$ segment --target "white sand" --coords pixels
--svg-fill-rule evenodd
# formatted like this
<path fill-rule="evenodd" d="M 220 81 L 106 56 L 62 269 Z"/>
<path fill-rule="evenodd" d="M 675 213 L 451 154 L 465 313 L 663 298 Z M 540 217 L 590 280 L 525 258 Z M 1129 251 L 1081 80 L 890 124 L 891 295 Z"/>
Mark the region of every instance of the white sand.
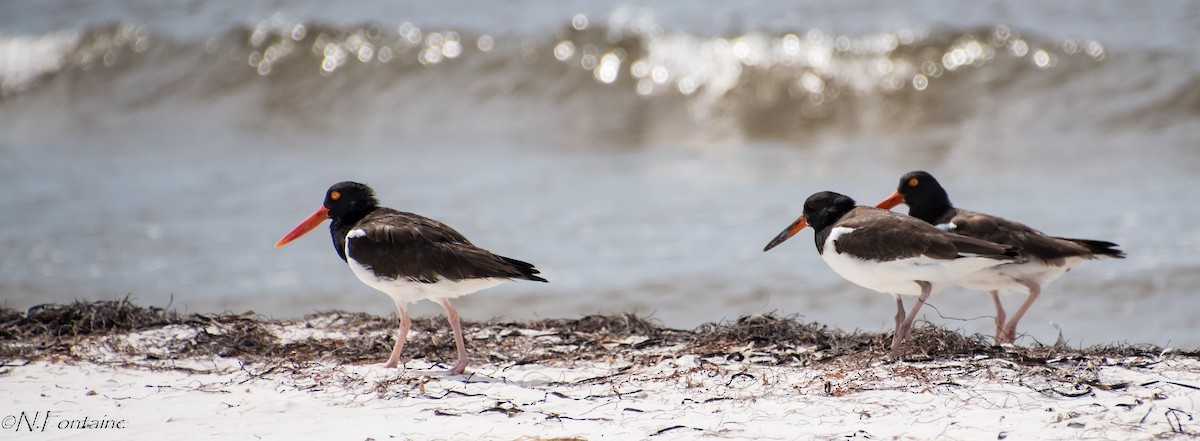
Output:
<path fill-rule="evenodd" d="M 613 362 L 590 362 L 567 366 L 472 364 L 465 376 L 453 376 L 423 360 L 409 361 L 405 370 L 312 363 L 251 364 L 220 358 L 161 361 L 125 367 L 70 361 L 43 361 L 3 368 L 0 383 L 4 439 L 288 439 L 527 439 L 560 437 L 594 439 L 999 439 L 1144 439 L 1200 432 L 1200 391 L 1186 386 L 1200 386 L 1200 361 L 1167 355 L 1143 368 L 1099 367 L 1099 385 L 1126 384 L 1124 388 L 1083 387 L 1043 380 L 1028 367 L 993 359 L 929 363 L 875 363 L 850 369 L 765 366 L 689 355 L 647 367 Z M 121 422 L 121 428 L 60 429 L 84 418 Z M 207 373 L 148 369 L 149 364 L 196 368 Z M 47 410 L 52 417 L 41 432 Z M 38 411 L 43 419 L 30 421 Z"/>

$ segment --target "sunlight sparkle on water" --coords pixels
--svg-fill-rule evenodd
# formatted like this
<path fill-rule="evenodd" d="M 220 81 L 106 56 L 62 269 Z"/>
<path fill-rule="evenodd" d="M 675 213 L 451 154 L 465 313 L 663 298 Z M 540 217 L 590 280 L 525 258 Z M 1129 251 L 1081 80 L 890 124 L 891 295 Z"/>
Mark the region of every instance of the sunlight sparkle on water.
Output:
<path fill-rule="evenodd" d="M 592 44 L 583 45 L 583 56 L 581 57 L 580 64 L 583 69 L 592 70 L 596 67 L 599 59 L 598 54 L 598 49 Z"/>
<path fill-rule="evenodd" d="M 457 58 L 462 52 L 462 47 L 459 34 L 454 31 L 448 31 L 445 35 L 445 40 L 441 49 L 443 55 L 447 58 Z"/>
<path fill-rule="evenodd" d="M 1051 67 L 1054 62 L 1052 56 L 1044 50 L 1037 50 L 1033 55 L 1033 60 L 1036 66 L 1040 68 L 1044 68 Z"/>
<path fill-rule="evenodd" d="M 571 18 L 571 26 L 576 30 L 583 30 L 587 28 L 589 24 L 589 21 L 587 16 L 583 14 L 577 14 Z"/>
<path fill-rule="evenodd" d="M 633 62 L 630 66 L 630 74 L 633 78 L 637 79 L 641 79 L 645 78 L 650 75 L 651 68 L 649 64 L 644 60 L 639 59 L 639 60 Z"/>
<path fill-rule="evenodd" d="M 1100 42 L 1093 40 L 1087 40 L 1084 51 L 1096 61 L 1102 61 L 1105 57 L 1105 52 L 1104 48 Z"/>
<path fill-rule="evenodd" d="M 360 62 L 367 62 L 373 59 L 374 55 L 374 50 L 372 44 L 367 43 L 360 46 L 357 52 L 357 57 Z"/>
<path fill-rule="evenodd" d="M 408 44 L 413 45 L 417 44 L 423 40 L 422 32 L 419 28 L 408 22 L 404 22 L 397 28 L 397 34 L 405 40 Z"/>
<path fill-rule="evenodd" d="M 1009 47 L 1009 48 L 1013 55 L 1018 57 L 1022 57 L 1028 54 L 1029 48 L 1028 44 L 1023 40 L 1014 40 Z"/>
<path fill-rule="evenodd" d="M 655 83 L 662 84 L 666 83 L 669 79 L 669 72 L 667 68 L 662 66 L 657 66 L 651 70 L 651 77 Z"/>
<path fill-rule="evenodd" d="M 922 74 L 918 74 L 913 77 L 912 82 L 914 89 L 921 91 L 925 90 L 928 86 L 928 80 L 926 76 Z"/>
<path fill-rule="evenodd" d="M 604 83 L 613 83 L 617 78 L 619 72 L 621 60 L 616 54 L 610 52 L 602 56 L 599 63 L 594 72 L 595 78 Z"/>
<path fill-rule="evenodd" d="M 805 72 L 801 78 L 800 82 L 803 89 L 812 94 L 819 94 L 823 92 L 825 88 L 825 82 L 817 75 L 811 72 Z"/>
<path fill-rule="evenodd" d="M 424 65 L 432 65 L 441 62 L 442 58 L 442 53 L 440 48 L 430 47 L 421 51 L 417 61 Z"/>
<path fill-rule="evenodd" d="M 553 51 L 555 58 L 561 61 L 565 61 L 569 60 L 574 56 L 575 48 L 574 43 L 568 40 L 565 40 L 560 42 L 555 46 Z"/>
<path fill-rule="evenodd" d="M 800 51 L 800 40 L 798 36 L 794 34 L 787 34 L 782 39 L 782 48 L 783 54 L 792 57 L 796 56 Z"/>
<path fill-rule="evenodd" d="M 925 75 L 932 78 L 937 78 L 941 76 L 943 72 L 941 65 L 929 60 L 927 60 L 921 63 L 921 72 Z"/>
<path fill-rule="evenodd" d="M 290 35 L 293 41 L 302 41 L 307 34 L 307 29 L 303 23 L 298 23 L 293 26 Z"/>
<path fill-rule="evenodd" d="M 695 92 L 699 87 L 699 83 L 694 79 L 689 77 L 685 77 L 680 80 L 678 84 L 678 88 L 681 93 L 685 95 L 689 95 Z"/>
<path fill-rule="evenodd" d="M 636 93 L 640 96 L 648 96 L 652 94 L 654 90 L 655 86 L 652 80 L 644 78 L 639 80 L 636 85 Z"/>
<path fill-rule="evenodd" d="M 477 38 L 477 47 L 480 51 L 485 52 L 491 51 L 495 47 L 495 42 L 493 38 L 489 35 L 484 34 Z"/>

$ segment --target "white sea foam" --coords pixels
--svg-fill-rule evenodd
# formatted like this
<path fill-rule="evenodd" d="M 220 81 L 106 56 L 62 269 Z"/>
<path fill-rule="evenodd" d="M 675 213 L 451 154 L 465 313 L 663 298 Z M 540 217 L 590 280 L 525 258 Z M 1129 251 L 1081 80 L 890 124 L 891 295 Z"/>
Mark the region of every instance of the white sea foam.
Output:
<path fill-rule="evenodd" d="M 78 45 L 81 37 L 79 31 L 66 30 L 48 34 L 33 36 L 0 36 L 0 96 L 22 91 L 42 75 L 58 71 L 67 65 L 69 55 Z"/>

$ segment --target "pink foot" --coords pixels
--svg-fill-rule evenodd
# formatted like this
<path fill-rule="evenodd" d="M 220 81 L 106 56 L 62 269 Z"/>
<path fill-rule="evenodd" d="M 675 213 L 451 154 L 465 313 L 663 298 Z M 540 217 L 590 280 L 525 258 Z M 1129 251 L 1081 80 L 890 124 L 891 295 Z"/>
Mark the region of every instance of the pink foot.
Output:
<path fill-rule="evenodd" d="M 459 375 L 463 374 L 468 363 L 468 356 L 465 347 L 463 333 L 460 322 L 460 318 L 455 308 L 453 308 L 447 299 L 443 299 L 441 304 L 446 312 L 453 331 L 456 347 L 458 359 L 455 365 L 450 371 L 453 374 Z"/>

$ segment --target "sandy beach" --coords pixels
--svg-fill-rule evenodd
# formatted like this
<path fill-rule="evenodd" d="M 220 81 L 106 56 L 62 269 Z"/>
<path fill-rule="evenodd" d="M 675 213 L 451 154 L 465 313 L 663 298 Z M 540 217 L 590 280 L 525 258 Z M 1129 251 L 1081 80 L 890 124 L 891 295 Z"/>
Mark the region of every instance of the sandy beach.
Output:
<path fill-rule="evenodd" d="M 472 365 L 464 376 L 446 373 L 454 353 L 449 333 L 439 316 L 416 320 L 401 370 L 372 366 L 386 356 L 392 319 L 333 311 L 291 321 L 269 321 L 253 314 L 185 315 L 118 302 L 48 306 L 27 314 L 4 310 L 0 378 L 6 398 L 0 428 L 12 439 L 115 439 L 220 437 L 227 439 L 1151 439 L 1198 437 L 1197 407 L 1200 401 L 1200 352 L 1150 347 L 995 347 L 981 336 L 967 337 L 932 326 L 919 327 L 908 356 L 895 362 L 884 359 L 887 335 L 848 333 L 778 317 L 755 316 L 687 331 L 662 328 L 631 315 L 515 323 L 466 323 Z"/>

